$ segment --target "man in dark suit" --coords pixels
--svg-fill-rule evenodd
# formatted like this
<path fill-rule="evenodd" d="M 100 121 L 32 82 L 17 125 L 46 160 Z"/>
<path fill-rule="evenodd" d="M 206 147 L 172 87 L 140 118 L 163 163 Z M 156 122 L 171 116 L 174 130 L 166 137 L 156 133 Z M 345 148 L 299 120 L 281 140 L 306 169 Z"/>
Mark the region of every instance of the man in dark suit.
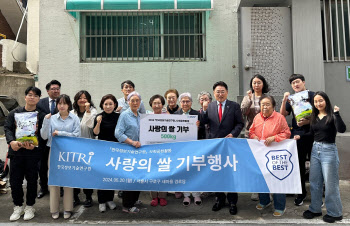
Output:
<path fill-rule="evenodd" d="M 37 108 L 40 112 L 44 112 L 46 114 L 45 115 L 50 113 L 53 114 L 57 113 L 56 106 L 56 99 L 59 97 L 60 93 L 61 84 L 58 80 L 53 80 L 46 85 L 46 89 L 48 94 L 48 97 L 40 99 L 39 103 L 37 104 Z M 43 151 L 42 152 L 42 156 L 39 167 L 40 186 L 41 188 L 37 196 L 38 198 L 42 198 L 44 196 L 48 193 L 48 159 L 49 155 L 50 147 L 46 146 L 46 142 L 45 142 L 42 147 Z"/>
<path fill-rule="evenodd" d="M 206 102 L 203 103 L 203 111 L 201 114 L 201 124 L 209 124 L 210 129 L 209 134 L 209 139 L 218 138 L 231 138 L 238 137 L 240 133 L 244 126 L 244 122 L 242 116 L 240 105 L 233 101 L 227 100 L 228 92 L 228 88 L 226 82 L 220 81 L 215 83 L 213 87 L 214 95 L 216 100 L 210 103 Z M 237 203 L 238 197 L 237 193 L 227 193 L 227 199 L 230 205 L 230 214 L 235 215 L 237 212 Z M 216 202 L 211 210 L 216 211 L 221 209 L 225 204 L 226 197 L 225 193 L 216 192 Z"/>

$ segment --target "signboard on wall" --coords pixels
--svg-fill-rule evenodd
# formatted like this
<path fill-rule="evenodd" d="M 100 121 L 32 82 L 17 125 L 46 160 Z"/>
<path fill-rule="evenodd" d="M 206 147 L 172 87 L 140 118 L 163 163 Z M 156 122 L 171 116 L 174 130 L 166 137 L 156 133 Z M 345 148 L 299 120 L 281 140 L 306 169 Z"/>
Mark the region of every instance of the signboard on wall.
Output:
<path fill-rule="evenodd" d="M 346 77 L 347 81 L 350 81 L 350 66 L 346 66 Z"/>

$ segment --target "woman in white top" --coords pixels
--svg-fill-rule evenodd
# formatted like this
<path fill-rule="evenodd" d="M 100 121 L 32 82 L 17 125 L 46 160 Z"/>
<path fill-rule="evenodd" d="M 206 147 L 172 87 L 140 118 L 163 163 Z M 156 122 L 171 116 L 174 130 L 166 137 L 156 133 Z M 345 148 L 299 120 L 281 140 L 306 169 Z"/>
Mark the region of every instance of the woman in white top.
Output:
<path fill-rule="evenodd" d="M 75 95 L 74 100 L 72 113 L 78 116 L 80 121 L 80 125 L 81 137 L 86 138 L 95 139 L 93 132 L 94 121 L 97 114 L 97 111 L 91 99 L 91 95 L 85 90 L 81 90 Z M 92 197 L 93 189 L 82 189 L 87 199 L 83 203 L 84 207 L 92 207 Z M 79 194 L 81 189 L 77 188 L 74 188 L 74 201 L 73 205 L 74 207 L 80 204 Z"/>

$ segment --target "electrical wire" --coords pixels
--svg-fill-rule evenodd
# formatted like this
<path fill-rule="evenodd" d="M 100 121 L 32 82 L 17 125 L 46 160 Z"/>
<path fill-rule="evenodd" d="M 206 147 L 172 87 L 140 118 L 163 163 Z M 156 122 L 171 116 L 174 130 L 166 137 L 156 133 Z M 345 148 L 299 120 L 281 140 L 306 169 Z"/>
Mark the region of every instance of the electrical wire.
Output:
<path fill-rule="evenodd" d="M 18 63 L 19 61 L 19 60 L 15 58 L 14 54 L 13 53 L 16 48 L 17 48 L 18 44 L 17 40 L 18 40 L 19 35 L 24 21 L 24 19 L 27 13 L 28 4 L 27 4 L 24 13 L 23 11 L 23 15 L 20 26 L 17 33 L 15 42 L 12 49 L 11 54 L 14 60 L 15 59 Z"/>

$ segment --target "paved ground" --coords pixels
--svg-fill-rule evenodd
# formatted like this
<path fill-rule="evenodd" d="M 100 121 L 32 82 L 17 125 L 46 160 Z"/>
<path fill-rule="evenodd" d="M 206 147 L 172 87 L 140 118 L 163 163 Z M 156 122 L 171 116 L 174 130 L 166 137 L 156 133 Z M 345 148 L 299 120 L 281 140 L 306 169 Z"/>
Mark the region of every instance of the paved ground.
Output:
<path fill-rule="evenodd" d="M 238 209 L 238 213 L 235 217 L 230 215 L 227 207 L 217 212 L 213 212 L 211 208 L 214 202 L 214 197 L 209 197 L 203 200 L 203 205 L 199 206 L 192 204 L 188 207 L 182 206 L 182 199 L 175 199 L 174 195 L 168 194 L 168 205 L 165 207 L 151 207 L 149 204 L 151 199 L 148 192 L 141 192 L 140 200 L 144 203 L 140 205 L 141 212 L 137 214 L 130 214 L 121 212 L 121 200 L 115 194 L 115 201 L 117 204 L 117 210 L 109 210 L 105 213 L 99 213 L 97 201 L 96 192 L 94 192 L 93 200 L 95 204 L 90 208 L 85 208 L 82 206 L 77 206 L 74 210 L 74 214 L 70 220 L 64 220 L 62 216 L 57 220 L 53 220 L 49 211 L 49 195 L 37 200 L 35 205 L 36 213 L 35 218 L 30 221 L 26 222 L 22 219 L 18 220 L 14 225 L 25 223 L 29 225 L 45 224 L 103 224 L 137 224 L 141 225 L 152 224 L 167 224 L 178 225 L 199 224 L 203 225 L 210 224 L 223 224 L 221 225 L 236 223 L 251 225 L 258 224 L 276 224 L 280 225 L 291 224 L 323 224 L 322 218 L 310 220 L 306 220 L 302 218 L 302 212 L 306 210 L 310 202 L 310 195 L 306 199 L 303 206 L 298 207 L 293 204 L 294 197 L 287 197 L 287 207 L 286 212 L 282 217 L 278 218 L 272 216 L 272 206 L 262 211 L 255 209 L 256 202 L 250 200 L 250 194 L 239 194 Z M 340 183 L 343 206 L 343 213 L 344 219 L 338 224 L 350 224 L 349 214 L 350 212 L 350 181 L 341 181 Z M 10 191 L 6 194 L 0 195 L 0 224 L 9 224 L 9 217 L 13 210 L 13 206 Z M 326 213 L 325 207 L 322 213 Z M 80 198 L 83 200 L 83 193 Z"/>

